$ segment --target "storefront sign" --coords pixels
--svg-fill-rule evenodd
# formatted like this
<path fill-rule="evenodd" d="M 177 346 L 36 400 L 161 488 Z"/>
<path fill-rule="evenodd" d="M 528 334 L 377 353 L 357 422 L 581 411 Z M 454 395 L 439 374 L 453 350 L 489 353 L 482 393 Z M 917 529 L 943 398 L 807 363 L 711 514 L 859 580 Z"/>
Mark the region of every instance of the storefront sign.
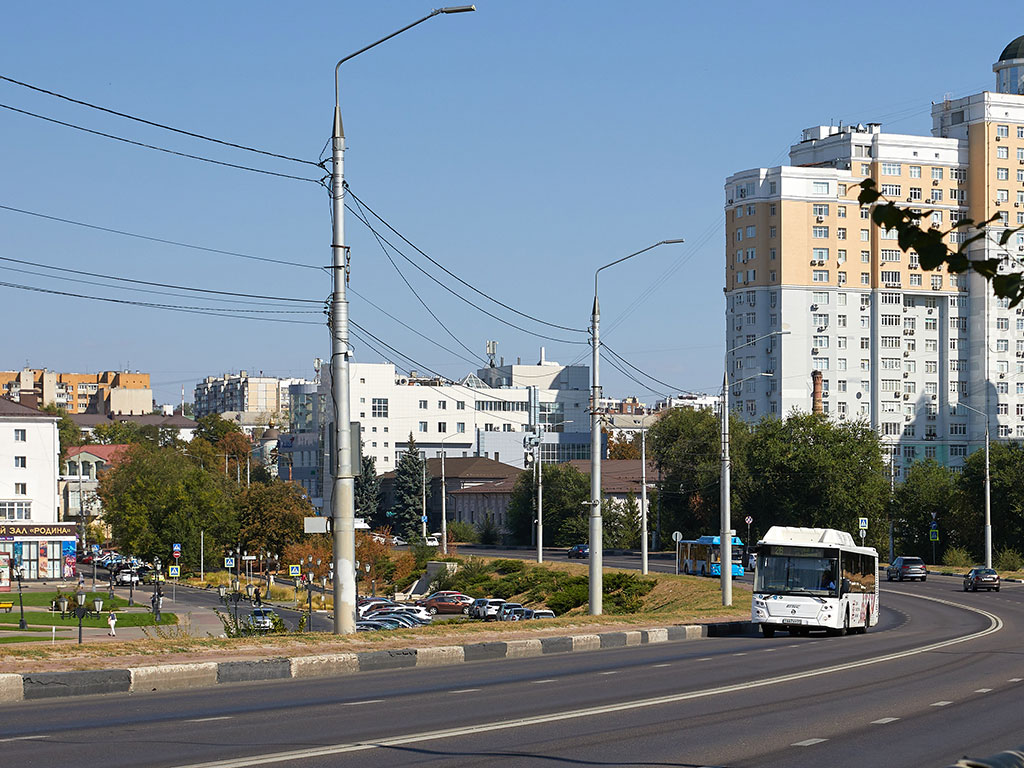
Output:
<path fill-rule="evenodd" d="M 0 554 L 0 592 L 11 592 L 11 581 L 10 556 L 6 554 Z"/>
<path fill-rule="evenodd" d="M 76 526 L 72 524 L 0 524 L 0 537 L 37 538 L 76 538 Z"/>

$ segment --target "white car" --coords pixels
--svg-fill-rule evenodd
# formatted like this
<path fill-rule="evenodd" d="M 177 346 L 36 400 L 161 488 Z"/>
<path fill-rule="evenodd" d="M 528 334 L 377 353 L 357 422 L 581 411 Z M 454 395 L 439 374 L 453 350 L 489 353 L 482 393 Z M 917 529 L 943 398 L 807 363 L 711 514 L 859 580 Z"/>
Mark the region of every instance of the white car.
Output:
<path fill-rule="evenodd" d="M 391 544 L 394 546 L 403 546 L 407 544 L 405 540 L 400 537 L 394 534 L 391 538 Z"/>
<path fill-rule="evenodd" d="M 128 569 L 123 569 L 116 574 L 115 578 L 115 582 L 120 585 L 137 584 L 140 582 L 140 577 L 136 571 Z"/>
<path fill-rule="evenodd" d="M 474 602 L 470 610 L 470 616 L 485 620 L 492 620 L 497 618 L 500 608 L 506 601 L 502 599 L 497 599 L 481 598 Z"/>
<path fill-rule="evenodd" d="M 440 547 L 439 541 L 437 537 L 433 535 L 428 535 L 424 541 L 427 546 L 436 547 Z"/>
<path fill-rule="evenodd" d="M 367 619 L 377 615 L 400 614 L 410 615 L 422 620 L 429 621 L 432 617 L 428 610 L 420 606 L 400 605 L 389 605 L 371 609 L 364 614 Z"/>

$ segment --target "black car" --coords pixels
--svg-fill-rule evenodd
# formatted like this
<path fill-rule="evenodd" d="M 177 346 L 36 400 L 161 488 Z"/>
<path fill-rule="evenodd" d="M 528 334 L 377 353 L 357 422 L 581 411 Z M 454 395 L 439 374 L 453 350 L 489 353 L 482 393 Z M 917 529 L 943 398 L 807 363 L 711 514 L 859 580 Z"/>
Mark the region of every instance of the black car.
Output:
<path fill-rule="evenodd" d="M 566 556 L 570 559 L 575 558 L 584 559 L 589 557 L 589 544 L 578 544 L 573 546 L 568 551 Z"/>
<path fill-rule="evenodd" d="M 997 572 L 991 568 L 976 567 L 964 576 L 963 585 L 963 589 L 965 592 L 969 590 L 976 591 L 980 589 L 993 590 L 998 592 L 1000 588 L 1000 578 Z"/>

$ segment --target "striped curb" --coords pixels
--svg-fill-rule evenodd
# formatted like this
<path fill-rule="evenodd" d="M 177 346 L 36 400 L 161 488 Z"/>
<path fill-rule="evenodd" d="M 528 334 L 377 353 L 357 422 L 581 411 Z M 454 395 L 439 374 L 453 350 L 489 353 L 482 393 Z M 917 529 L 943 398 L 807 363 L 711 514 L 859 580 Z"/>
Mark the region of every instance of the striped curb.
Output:
<path fill-rule="evenodd" d="M 579 652 L 752 633 L 757 626 L 750 622 L 727 622 L 717 624 L 674 626 L 658 628 L 474 643 L 464 645 L 326 654 L 288 658 L 283 657 L 238 661 L 168 664 L 118 669 L 17 674 L 0 674 L 0 702 L 99 694 L 156 692 L 211 687 L 224 684 L 271 680 L 337 677 L 364 672 L 454 665 L 468 662 L 526 658 L 552 654 Z"/>

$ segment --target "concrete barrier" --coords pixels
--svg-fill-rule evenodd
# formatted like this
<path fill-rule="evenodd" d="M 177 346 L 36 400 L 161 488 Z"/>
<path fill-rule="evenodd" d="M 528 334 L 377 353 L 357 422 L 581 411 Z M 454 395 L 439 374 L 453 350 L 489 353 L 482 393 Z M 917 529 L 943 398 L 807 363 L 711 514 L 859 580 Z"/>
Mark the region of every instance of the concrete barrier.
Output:
<path fill-rule="evenodd" d="M 354 653 L 341 653 L 299 657 L 291 658 L 291 677 L 297 679 L 306 678 L 340 676 L 360 672 L 359 655 Z"/>
<path fill-rule="evenodd" d="M 399 649 L 397 650 L 386 650 L 362 653 L 358 654 L 360 672 L 366 671 L 396 669 L 416 666 L 416 649 Z"/>
<path fill-rule="evenodd" d="M 599 634 L 588 634 L 584 635 L 576 635 L 571 637 L 572 643 L 571 651 L 577 651 L 598 650 L 601 646 L 601 640 Z"/>
<path fill-rule="evenodd" d="M 646 630 L 640 630 L 641 642 L 645 644 L 668 642 L 668 632 L 666 628 L 653 628 Z"/>
<path fill-rule="evenodd" d="M 279 679 L 285 679 L 291 677 L 291 667 L 289 658 L 272 658 L 249 661 L 225 662 L 218 663 L 217 678 L 217 683 L 246 682 Z"/>
<path fill-rule="evenodd" d="M 505 658 L 524 658 L 538 656 L 543 654 L 542 645 L 540 639 L 532 638 L 531 639 L 513 640 L 506 642 L 506 651 Z"/>
<path fill-rule="evenodd" d="M 668 640 L 673 641 L 690 640 L 702 638 L 707 636 L 707 629 L 705 625 L 687 625 L 683 626 L 674 626 L 666 628 Z"/>
<path fill-rule="evenodd" d="M 464 657 L 465 661 L 475 661 L 501 659 L 506 658 L 507 652 L 507 642 L 485 642 L 483 643 L 477 643 L 464 646 Z"/>
<path fill-rule="evenodd" d="M 5 702 L 24 700 L 24 687 L 22 675 L 18 674 L 0 674 L 0 701 Z"/>
<path fill-rule="evenodd" d="M 542 649 L 544 654 L 571 652 L 573 649 L 573 638 L 568 636 L 550 637 L 541 638 Z"/>
<path fill-rule="evenodd" d="M 45 673 L 22 674 L 24 699 L 37 699 L 84 695 L 116 693 L 126 693 L 130 691 L 131 677 L 128 669 L 112 669 L 107 670 L 77 671 Z"/>
<path fill-rule="evenodd" d="M 465 656 L 463 646 L 445 646 L 439 647 L 420 648 L 416 650 L 416 667 L 435 666 L 439 666 L 462 663 L 465 661 Z"/>
<path fill-rule="evenodd" d="M 212 686 L 218 682 L 218 665 L 215 661 L 205 663 L 173 664 L 129 668 L 130 678 L 130 691 L 134 693 L 141 692 L 163 691 Z"/>

